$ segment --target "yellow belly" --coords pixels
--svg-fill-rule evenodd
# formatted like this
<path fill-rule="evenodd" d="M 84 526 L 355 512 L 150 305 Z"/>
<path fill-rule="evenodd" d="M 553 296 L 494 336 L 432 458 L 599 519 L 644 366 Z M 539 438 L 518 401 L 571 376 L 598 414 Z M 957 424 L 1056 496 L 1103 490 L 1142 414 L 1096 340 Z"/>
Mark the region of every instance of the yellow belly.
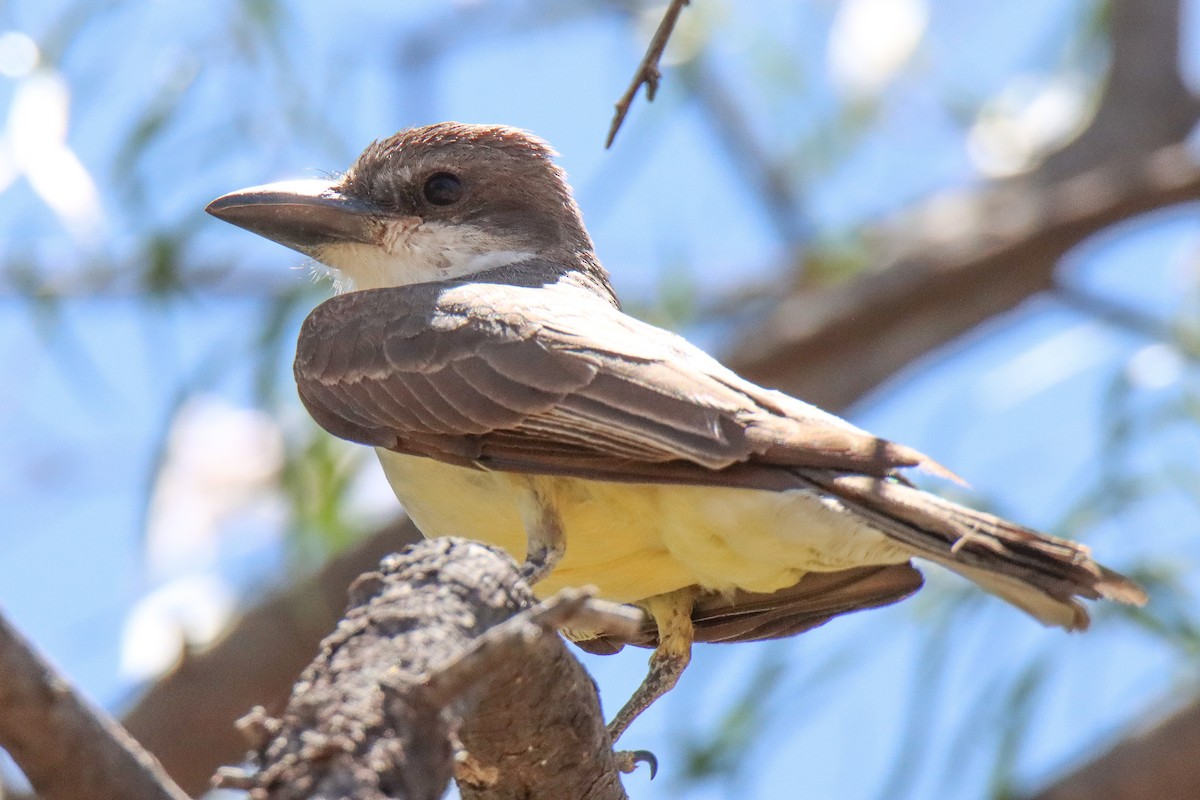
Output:
<path fill-rule="evenodd" d="M 773 591 L 795 584 L 804 573 L 905 561 L 909 555 L 884 535 L 842 512 L 836 499 L 802 490 L 782 492 L 691 486 L 619 483 L 543 476 L 534 478 L 541 493 L 555 498 L 566 539 L 566 553 L 556 570 L 536 587 L 541 596 L 566 586 L 595 585 L 603 598 L 628 603 L 691 585 L 717 590 Z M 379 456 L 388 480 L 413 521 L 427 537 L 460 536 L 499 545 L 520 562 L 526 553 L 526 535 L 517 502 L 529 489 L 530 477 L 451 466 L 428 459 L 379 450 Z"/>

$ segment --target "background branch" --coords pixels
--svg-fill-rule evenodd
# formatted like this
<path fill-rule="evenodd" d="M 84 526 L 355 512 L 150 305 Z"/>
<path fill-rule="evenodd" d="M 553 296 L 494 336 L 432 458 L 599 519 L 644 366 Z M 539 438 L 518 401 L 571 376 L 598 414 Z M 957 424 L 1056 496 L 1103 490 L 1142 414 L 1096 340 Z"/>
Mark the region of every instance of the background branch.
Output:
<path fill-rule="evenodd" d="M 761 144 L 736 91 L 728 86 L 718 71 L 701 53 L 677 71 L 697 102 L 705 120 L 732 163 L 747 175 L 756 186 L 755 194 L 781 241 L 792 247 L 799 247 L 811 231 L 803 195 L 797 190 L 786 165 Z"/>
<path fill-rule="evenodd" d="M 1055 272 L 1064 254 L 1087 238 L 1127 218 L 1200 197 L 1200 170 L 1183 142 L 1200 116 L 1200 104 L 1187 88 L 1179 68 L 1180 1 L 1146 3 L 1139 0 L 1114 0 L 1110 4 L 1111 63 L 1098 108 L 1085 131 L 1051 155 L 1031 174 L 963 194 L 939 197 L 892 220 L 878 232 L 878 266 L 854 280 L 822 291 L 799 291 L 781 300 L 766 323 L 743 335 L 733 361 L 743 373 L 825 407 L 840 409 L 879 385 L 899 369 L 1039 292 L 1055 287 Z M 845 370 L 841 365 L 854 362 L 857 369 Z"/>
<path fill-rule="evenodd" d="M 1145 730 L 1138 731 L 1106 752 L 1055 783 L 1046 790 L 1030 796 L 1028 800 L 1139 800 L 1146 797 L 1155 800 L 1194 800 L 1200 785 L 1200 766 L 1197 762 L 1197 755 L 1200 751 L 1200 700 L 1196 700 Z"/>
<path fill-rule="evenodd" d="M 1110 64 L 1098 106 L 1087 128 L 1069 143 L 1046 158 L 1033 176 L 1041 182 L 1053 182 L 1095 168 L 1109 159 L 1133 152 L 1146 153 L 1186 139 L 1200 114 L 1200 103 L 1187 86 L 1181 68 L 1180 40 L 1183 8 L 1181 0 L 1111 0 L 1107 5 L 1109 20 Z"/>
<path fill-rule="evenodd" d="M 0 731 L 0 746 L 12 756 L 42 800 L 76 800 L 85 796 L 97 800 L 187 800 L 187 796 L 166 775 L 155 760 L 109 716 L 85 701 L 50 664 L 41 658 L 6 619 L 0 616 Z"/>
<path fill-rule="evenodd" d="M 947 208 L 931 204 L 901 224 L 915 233 L 876 271 L 826 289 L 795 294 L 784 299 L 762 325 L 744 337 L 732 360 L 741 373 L 827 408 L 842 408 L 876 387 L 902 367 L 1038 293 L 1054 288 L 1055 272 L 1064 254 L 1088 237 L 1135 215 L 1200 198 L 1200 171 L 1186 145 L 1172 145 L 1143 158 L 1103 166 L 1083 175 L 1041 187 L 1031 182 L 1014 182 L 989 192 L 943 201 L 952 207 L 954 229 L 946 217 Z"/>

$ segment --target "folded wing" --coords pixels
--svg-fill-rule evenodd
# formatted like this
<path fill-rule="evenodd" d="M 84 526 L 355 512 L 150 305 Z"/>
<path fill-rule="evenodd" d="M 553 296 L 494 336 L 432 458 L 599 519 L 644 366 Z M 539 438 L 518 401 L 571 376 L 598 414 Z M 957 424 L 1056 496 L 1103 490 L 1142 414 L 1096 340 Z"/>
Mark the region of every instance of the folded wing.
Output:
<path fill-rule="evenodd" d="M 1136 584 L 1094 562 L 1084 546 L 1044 535 L 913 488 L 897 475 L 898 468 L 917 467 L 954 477 L 920 452 L 873 436 L 808 404 L 747 382 L 681 338 L 627 316 L 591 294 L 570 286 L 527 287 L 480 283 L 445 283 L 368 290 L 334 297 L 316 309 L 302 327 L 294 369 L 301 397 L 317 422 L 338 437 L 469 467 L 614 481 L 711 485 L 778 491 L 800 488 L 818 491 L 918 555 L 950 567 L 1048 624 L 1082 630 L 1089 620 L 1077 597 L 1143 603 L 1146 596 Z M 734 626 L 731 638 L 769 638 L 771 616 L 751 617 L 767 627 Z M 801 607 L 780 594 L 777 609 Z M 810 618 L 795 615 L 797 630 Z"/>
<path fill-rule="evenodd" d="M 492 468 L 606 479 L 723 482 L 719 472 L 735 464 L 757 463 L 826 468 L 883 476 L 900 467 L 936 464 L 913 449 L 879 439 L 812 407 L 746 382 L 682 339 L 624 315 L 582 291 L 465 283 L 377 289 L 338 296 L 319 306 L 305 322 L 299 341 L 294 370 L 302 399 L 321 426 L 343 438 L 400 451 Z"/>

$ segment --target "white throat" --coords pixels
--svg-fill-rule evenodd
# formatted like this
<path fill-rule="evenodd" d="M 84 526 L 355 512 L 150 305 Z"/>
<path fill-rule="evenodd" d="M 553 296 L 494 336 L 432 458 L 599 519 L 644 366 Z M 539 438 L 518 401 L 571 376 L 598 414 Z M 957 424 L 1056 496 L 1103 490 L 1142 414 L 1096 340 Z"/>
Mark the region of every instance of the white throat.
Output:
<path fill-rule="evenodd" d="M 451 280 L 533 258 L 533 253 L 512 249 L 512 243 L 474 227 L 422 221 L 416 217 L 389 221 L 374 244 L 348 243 L 323 246 L 315 255 L 318 261 L 334 269 L 336 289 L 340 292 Z"/>

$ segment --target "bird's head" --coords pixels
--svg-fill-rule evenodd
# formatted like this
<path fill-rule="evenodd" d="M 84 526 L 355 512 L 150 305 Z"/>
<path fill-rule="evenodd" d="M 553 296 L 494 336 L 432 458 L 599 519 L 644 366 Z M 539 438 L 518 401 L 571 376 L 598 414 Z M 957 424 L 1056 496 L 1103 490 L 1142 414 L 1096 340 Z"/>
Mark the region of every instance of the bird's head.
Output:
<path fill-rule="evenodd" d="M 544 141 L 524 131 L 508 127 L 447 122 L 403 131 L 369 146 L 339 179 L 289 181 L 248 188 L 219 197 L 206 208 L 209 213 L 302 253 L 336 270 L 342 288 L 366 289 L 454 279 L 536 258 L 597 271 L 591 243 L 562 170 L 553 161 L 555 153 Z"/>

